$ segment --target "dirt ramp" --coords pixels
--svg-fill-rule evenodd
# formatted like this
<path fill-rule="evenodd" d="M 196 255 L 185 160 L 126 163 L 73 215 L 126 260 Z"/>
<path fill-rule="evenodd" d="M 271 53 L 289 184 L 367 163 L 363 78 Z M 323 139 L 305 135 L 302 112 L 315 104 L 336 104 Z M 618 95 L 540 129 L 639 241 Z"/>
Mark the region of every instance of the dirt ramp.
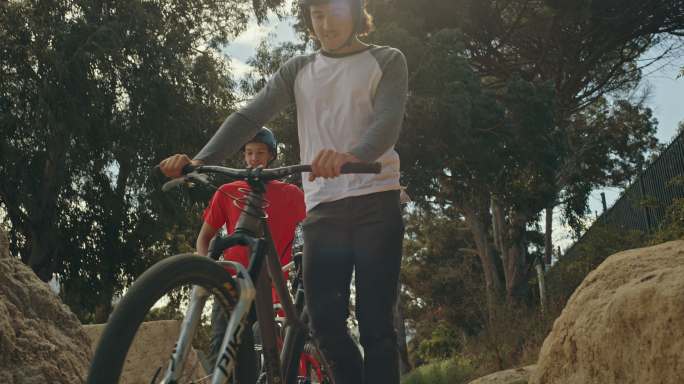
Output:
<path fill-rule="evenodd" d="M 684 241 L 674 241 L 651 247 L 626 251 L 611 256 L 595 270 L 589 274 L 573 295 L 545 341 L 541 351 L 537 369 L 530 382 L 537 384 L 642 384 L 650 383 L 677 384 L 684 382 Z"/>
<path fill-rule="evenodd" d="M 119 384 L 149 384 L 158 368 L 167 364 L 172 350 L 180 332 L 180 322 L 172 319 L 167 321 L 155 321 L 143 323 L 137 333 L 126 360 Z M 205 372 L 194 350 L 191 350 L 189 360 L 186 366 L 194 379 L 205 377 Z M 104 329 L 104 324 L 85 325 L 84 328 L 93 345 L 93 350 L 95 349 L 100 336 Z"/>
<path fill-rule="evenodd" d="M 84 382 L 90 358 L 89 341 L 77 318 L 50 290 L 47 284 L 38 279 L 31 269 L 24 265 L 20 260 L 9 255 L 7 237 L 0 230 L 0 383 L 9 384 L 79 383 Z"/>

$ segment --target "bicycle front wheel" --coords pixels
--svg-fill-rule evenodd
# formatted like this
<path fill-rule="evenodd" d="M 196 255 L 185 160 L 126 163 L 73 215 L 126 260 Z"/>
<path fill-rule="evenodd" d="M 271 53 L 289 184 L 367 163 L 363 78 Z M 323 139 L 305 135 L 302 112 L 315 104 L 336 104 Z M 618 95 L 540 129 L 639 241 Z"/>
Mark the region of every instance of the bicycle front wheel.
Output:
<path fill-rule="evenodd" d="M 90 367 L 87 382 L 91 384 L 118 383 L 120 379 L 129 382 L 160 383 L 170 365 L 180 372 L 178 383 L 208 382 L 214 365 L 208 360 L 211 353 L 210 327 L 211 305 L 205 305 L 207 309 L 198 308 L 195 326 L 185 340 L 191 340 L 192 348 L 184 361 L 174 361 L 171 357 L 176 350 L 179 331 L 184 309 L 189 303 L 188 296 L 193 287 L 201 287 L 209 293 L 208 301 L 199 301 L 204 304 L 218 304 L 229 317 L 238 299 L 237 286 L 227 271 L 209 258 L 190 254 L 184 254 L 167 258 L 154 265 L 139 277 L 116 306 L 101 336 Z M 256 379 L 255 368 L 248 363 L 241 364 L 241 358 L 253 359 L 253 346 L 249 342 L 242 345 L 238 354 L 234 375 L 235 383 L 253 384 Z M 147 331 L 152 327 L 159 328 L 173 326 L 175 331 L 150 336 Z"/>

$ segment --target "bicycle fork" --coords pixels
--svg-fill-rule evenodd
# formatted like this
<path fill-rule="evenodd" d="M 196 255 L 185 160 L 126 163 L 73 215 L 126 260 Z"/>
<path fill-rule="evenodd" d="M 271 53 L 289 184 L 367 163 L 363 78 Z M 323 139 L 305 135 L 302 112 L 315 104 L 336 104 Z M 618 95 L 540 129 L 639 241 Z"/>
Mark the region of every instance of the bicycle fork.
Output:
<path fill-rule="evenodd" d="M 174 347 L 166 373 L 161 383 L 165 384 L 178 382 L 183 372 L 183 366 L 177 367 L 178 363 L 182 364 L 186 361 L 191 344 L 191 341 L 201 320 L 201 314 L 205 304 L 209 296 L 209 292 L 205 288 L 198 286 L 193 286 L 191 294 L 191 299 L 180 329 L 180 333 L 178 341 Z"/>
<path fill-rule="evenodd" d="M 238 350 L 241 336 L 247 323 L 246 319 L 253 301 L 256 295 L 256 290 L 250 276 L 245 268 L 239 263 L 227 261 L 223 261 L 218 263 L 223 264 L 227 263 L 237 271 L 236 278 L 240 294 L 238 302 L 230 317 L 225 336 L 220 349 L 221 353 L 217 360 L 211 384 L 226 384 L 235 371 Z"/>
<path fill-rule="evenodd" d="M 227 263 L 238 272 L 237 279 L 240 295 L 236 306 L 233 311 L 235 316 L 231 316 L 221 348 L 222 352 L 214 368 L 214 373 L 211 384 L 225 384 L 234 372 L 237 349 L 248 312 L 256 292 L 253 284 L 245 268 L 240 263 L 226 262 L 219 262 L 222 264 Z M 200 323 L 203 309 L 210 294 L 205 288 L 198 286 L 193 286 L 189 305 L 182 323 L 178 341 L 174 349 L 165 375 L 161 383 L 166 384 L 177 383 L 182 374 L 183 367 L 176 364 L 186 361 L 191 345 L 192 340 Z"/>

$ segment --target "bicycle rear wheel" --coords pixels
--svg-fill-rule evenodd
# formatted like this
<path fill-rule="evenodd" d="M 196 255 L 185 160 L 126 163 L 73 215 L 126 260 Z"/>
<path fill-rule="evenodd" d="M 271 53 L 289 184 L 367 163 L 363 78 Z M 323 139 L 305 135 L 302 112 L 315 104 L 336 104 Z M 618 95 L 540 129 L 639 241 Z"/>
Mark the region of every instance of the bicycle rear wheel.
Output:
<path fill-rule="evenodd" d="M 180 383 L 197 383 L 210 382 L 210 372 L 213 368 L 207 361 L 210 351 L 208 318 L 210 311 L 198 309 L 202 315 L 196 333 L 190 336 L 193 348 L 184 361 L 172 361 L 171 356 L 175 350 L 178 331 L 183 314 L 179 309 L 194 285 L 209 291 L 210 297 L 206 303 L 217 302 L 229 316 L 238 300 L 237 286 L 228 272 L 209 258 L 190 254 L 184 254 L 171 257 L 157 263 L 138 278 L 115 308 L 101 336 L 90 367 L 87 382 L 93 384 L 118 383 L 123 371 L 125 378 L 134 382 L 160 383 L 170 363 L 182 371 Z M 253 346 L 250 342 L 241 344 L 237 355 L 236 370 L 233 383 L 251 384 L 256 381 L 255 369 L 248 361 L 253 358 Z M 150 337 L 146 332 L 152 325 L 145 320 L 168 320 L 154 324 L 155 328 L 174 327 L 175 332 Z M 140 348 L 148 352 L 141 353 Z"/>

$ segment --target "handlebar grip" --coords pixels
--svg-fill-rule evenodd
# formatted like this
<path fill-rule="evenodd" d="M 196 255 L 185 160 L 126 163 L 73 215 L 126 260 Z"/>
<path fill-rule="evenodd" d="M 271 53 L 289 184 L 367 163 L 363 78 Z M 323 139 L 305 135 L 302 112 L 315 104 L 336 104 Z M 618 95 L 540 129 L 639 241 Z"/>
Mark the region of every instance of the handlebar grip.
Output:
<path fill-rule="evenodd" d="M 160 166 L 158 164 L 151 168 L 149 172 L 150 176 L 155 177 L 161 178 L 165 177 L 165 176 L 161 170 Z"/>
<path fill-rule="evenodd" d="M 186 175 L 193 172 L 193 171 L 199 167 L 189 163 L 182 167 L 181 173 L 184 175 Z"/>
<path fill-rule="evenodd" d="M 370 174 L 376 174 L 380 173 L 382 167 L 381 163 L 377 162 L 371 163 L 359 163 L 353 162 L 344 164 L 341 168 L 341 173 L 344 174 L 358 173 L 363 174 L 361 173 Z"/>

